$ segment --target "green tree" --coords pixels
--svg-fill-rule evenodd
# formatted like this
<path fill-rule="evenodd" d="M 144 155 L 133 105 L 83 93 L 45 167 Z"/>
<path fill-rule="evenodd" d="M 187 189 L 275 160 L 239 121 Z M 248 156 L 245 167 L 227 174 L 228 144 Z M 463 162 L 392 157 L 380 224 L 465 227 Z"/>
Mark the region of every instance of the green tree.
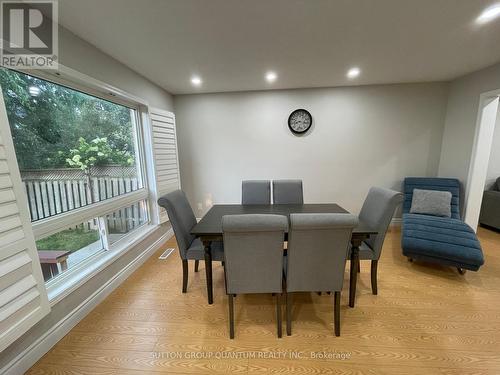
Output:
<path fill-rule="evenodd" d="M 79 138 L 79 143 L 78 148 L 69 150 L 70 157 L 66 159 L 66 163 L 71 167 L 79 168 L 84 171 L 86 179 L 87 193 L 93 203 L 94 200 L 93 187 L 91 180 L 92 172 L 92 167 L 100 165 L 104 165 L 112 163 L 118 163 L 122 165 L 131 165 L 133 161 L 133 158 L 129 152 L 125 150 L 122 151 L 113 149 L 108 143 L 107 138 L 103 137 L 104 138 L 95 138 L 89 143 L 83 138 Z M 61 150 L 59 154 L 63 155 L 64 154 Z"/>
<path fill-rule="evenodd" d="M 100 158 L 98 163 L 126 165 L 134 164 L 134 139 L 132 122 L 133 118 L 129 108 L 56 84 L 21 73 L 0 67 L 0 81 L 20 169 L 43 169 L 62 168 L 68 165 L 67 159 L 71 159 L 75 156 L 71 151 L 80 148 L 80 139 L 91 140 L 106 138 L 107 147 L 113 150 L 106 159 Z"/>
<path fill-rule="evenodd" d="M 107 138 L 103 137 L 104 138 L 95 138 L 89 143 L 83 138 L 79 138 L 79 143 L 78 148 L 69 150 L 71 157 L 66 159 L 67 164 L 71 167 L 76 167 L 90 174 L 91 168 L 98 165 L 104 165 L 112 163 L 117 163 L 123 165 L 131 165 L 134 159 L 128 151 L 119 151 L 111 148 L 107 141 Z"/>

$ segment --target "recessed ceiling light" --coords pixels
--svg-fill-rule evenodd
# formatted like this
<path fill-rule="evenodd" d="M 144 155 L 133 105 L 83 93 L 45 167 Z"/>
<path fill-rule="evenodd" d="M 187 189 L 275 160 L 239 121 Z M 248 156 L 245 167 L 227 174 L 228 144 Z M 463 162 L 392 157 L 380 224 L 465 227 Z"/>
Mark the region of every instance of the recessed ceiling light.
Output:
<path fill-rule="evenodd" d="M 500 3 L 491 6 L 487 8 L 477 17 L 476 22 L 478 24 L 484 24 L 489 22 L 500 16 Z"/>
<path fill-rule="evenodd" d="M 268 72 L 267 72 L 265 77 L 267 81 L 267 82 L 271 83 L 275 81 L 277 78 L 277 74 L 275 72 L 271 71 L 270 71 Z"/>
<path fill-rule="evenodd" d="M 35 97 L 40 95 L 41 89 L 39 87 L 35 86 L 30 86 L 28 90 L 30 95 Z"/>
<path fill-rule="evenodd" d="M 202 84 L 202 80 L 201 79 L 199 76 L 193 76 L 191 79 L 191 83 L 195 86 L 200 86 Z"/>
<path fill-rule="evenodd" d="M 354 68 L 350 68 L 347 73 L 347 77 L 350 79 L 353 79 L 359 76 L 361 72 L 361 70 L 357 67 L 352 67 Z"/>

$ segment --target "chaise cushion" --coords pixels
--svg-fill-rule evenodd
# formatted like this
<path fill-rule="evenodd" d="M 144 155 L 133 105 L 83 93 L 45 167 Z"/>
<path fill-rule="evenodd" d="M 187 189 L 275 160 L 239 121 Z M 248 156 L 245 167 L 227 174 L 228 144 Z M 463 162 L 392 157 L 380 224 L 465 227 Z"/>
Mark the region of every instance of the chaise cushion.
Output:
<path fill-rule="evenodd" d="M 477 270 L 484 262 L 483 254 L 480 244 L 474 231 L 465 223 L 458 219 L 431 216 L 407 213 L 403 215 L 402 246 L 404 255 L 418 258 L 419 255 L 430 260 L 441 261 L 445 264 L 453 264 L 457 266 L 473 270 Z"/>

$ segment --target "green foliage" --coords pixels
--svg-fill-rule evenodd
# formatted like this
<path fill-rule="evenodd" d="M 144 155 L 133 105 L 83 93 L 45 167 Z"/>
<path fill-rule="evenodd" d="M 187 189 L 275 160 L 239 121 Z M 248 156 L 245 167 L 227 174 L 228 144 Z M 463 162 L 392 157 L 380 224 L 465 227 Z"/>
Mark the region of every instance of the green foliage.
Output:
<path fill-rule="evenodd" d="M 93 166 L 99 165 L 103 165 L 112 163 L 124 165 L 131 165 L 133 162 L 133 158 L 129 151 L 124 150 L 122 151 L 118 151 L 111 148 L 107 141 L 107 138 L 103 137 L 104 138 L 95 138 L 89 143 L 83 138 L 79 138 L 79 143 L 78 148 L 69 150 L 71 157 L 66 159 L 67 164 L 71 167 L 80 168 L 88 173 Z"/>
<path fill-rule="evenodd" d="M 82 228 L 78 228 L 76 229 L 69 229 L 62 231 L 40 240 L 36 241 L 37 249 L 40 250 L 63 250 L 72 252 L 77 251 L 99 240 L 99 232 L 96 230 L 86 230 Z"/>
<path fill-rule="evenodd" d="M 91 144 L 97 139 L 106 139 L 106 148 L 112 149 L 107 158 L 98 157 L 95 165 L 108 163 L 124 165 L 134 164 L 133 116 L 129 108 L 59 85 L 21 73 L 0 67 L 0 81 L 20 169 L 33 169 L 60 168 L 68 166 L 67 159 L 74 159 L 75 153 L 71 151 L 81 148 L 81 139 L 86 140 Z"/>

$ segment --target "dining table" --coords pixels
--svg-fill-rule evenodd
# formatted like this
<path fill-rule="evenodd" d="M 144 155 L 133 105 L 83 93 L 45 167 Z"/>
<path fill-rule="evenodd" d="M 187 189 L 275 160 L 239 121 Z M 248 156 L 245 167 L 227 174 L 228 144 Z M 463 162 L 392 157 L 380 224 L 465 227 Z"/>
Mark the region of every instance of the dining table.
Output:
<path fill-rule="evenodd" d="M 197 224 L 191 229 L 191 234 L 198 238 L 202 241 L 204 248 L 205 268 L 207 283 L 207 295 L 209 304 L 213 304 L 213 289 L 211 244 L 215 241 L 223 241 L 222 221 L 222 217 L 226 215 L 261 214 L 270 214 L 286 216 L 289 220 L 291 214 L 301 214 L 305 213 L 309 214 L 322 213 L 350 213 L 339 205 L 334 203 L 326 203 L 324 204 L 284 204 L 280 205 L 274 204 L 263 205 L 217 204 L 213 205 Z M 377 234 L 377 229 L 360 220 L 357 225 L 353 230 L 351 238 L 350 265 L 349 300 L 349 306 L 354 308 L 355 304 L 356 289 L 359 260 L 359 248 L 363 242 L 370 237 Z M 288 229 L 285 232 L 284 241 L 287 241 Z"/>

